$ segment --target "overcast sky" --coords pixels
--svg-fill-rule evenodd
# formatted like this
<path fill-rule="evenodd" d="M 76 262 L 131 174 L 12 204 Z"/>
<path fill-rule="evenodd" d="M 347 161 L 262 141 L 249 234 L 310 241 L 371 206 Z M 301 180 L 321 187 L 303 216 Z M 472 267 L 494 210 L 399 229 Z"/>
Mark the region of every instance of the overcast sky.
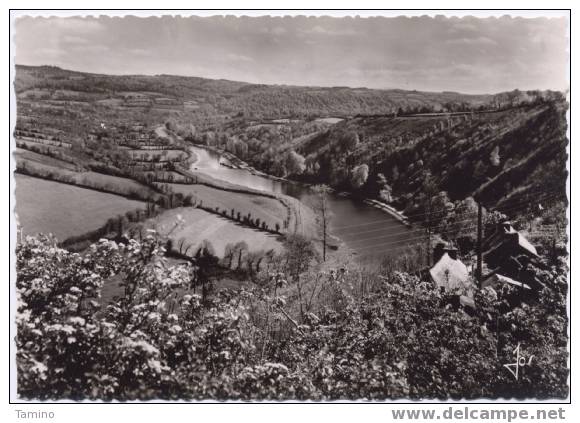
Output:
<path fill-rule="evenodd" d="M 508 18 L 448 18 L 442 17 L 390 18 L 222 17 L 182 17 L 145 18 L 130 17 L 120 18 L 19 18 L 15 24 L 15 63 L 30 65 L 54 65 L 73 70 L 112 74 L 171 74 L 246 81 L 254 83 L 412 89 L 435 91 L 449 90 L 470 93 L 491 93 L 515 89 L 550 89 L 563 90 L 568 87 L 568 20 L 563 18 L 540 19 Z"/>

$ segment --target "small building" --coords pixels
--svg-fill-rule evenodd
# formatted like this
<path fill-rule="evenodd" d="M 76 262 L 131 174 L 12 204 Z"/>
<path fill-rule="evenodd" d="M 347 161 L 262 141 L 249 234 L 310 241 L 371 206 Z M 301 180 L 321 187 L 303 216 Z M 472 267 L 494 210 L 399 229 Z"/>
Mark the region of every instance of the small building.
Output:
<path fill-rule="evenodd" d="M 484 257 L 489 267 L 493 268 L 502 267 L 513 257 L 525 256 L 529 259 L 534 259 L 538 257 L 537 250 L 524 236 L 514 229 L 509 221 L 504 221 L 497 226 L 492 234 L 487 237 L 484 242 L 483 248 L 485 252 Z"/>
<path fill-rule="evenodd" d="M 483 246 L 484 252 L 483 257 L 487 265 L 490 269 L 494 269 L 492 273 L 502 275 L 512 281 L 519 281 L 534 290 L 541 289 L 541 284 L 534 275 L 530 267 L 531 264 L 538 265 L 538 254 L 536 248 L 520 233 L 514 229 L 508 220 L 499 224 L 491 235 L 486 238 Z M 506 279 L 499 278 L 500 283 L 508 283 Z"/>
<path fill-rule="evenodd" d="M 451 293 L 455 293 L 463 295 L 471 295 L 475 287 L 471 281 L 469 276 L 469 272 L 466 265 L 457 258 L 457 249 L 448 247 L 444 249 L 443 253 L 433 267 L 429 271 L 432 280 L 437 287 Z"/>

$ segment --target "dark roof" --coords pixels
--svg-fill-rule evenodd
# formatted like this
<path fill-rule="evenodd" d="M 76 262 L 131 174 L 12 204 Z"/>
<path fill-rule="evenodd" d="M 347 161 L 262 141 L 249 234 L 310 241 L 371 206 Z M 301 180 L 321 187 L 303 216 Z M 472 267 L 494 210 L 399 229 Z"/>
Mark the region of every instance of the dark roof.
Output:
<path fill-rule="evenodd" d="M 484 279 L 482 283 L 482 287 L 490 286 L 494 287 L 500 284 L 505 284 L 523 288 L 529 290 L 532 288 L 530 286 L 522 282 L 513 279 L 503 275 L 495 273 Z"/>
<path fill-rule="evenodd" d="M 513 228 L 510 222 L 504 222 L 499 224 L 497 228 L 485 241 L 485 250 L 492 251 L 508 243 L 512 243 L 512 245 L 519 247 L 526 252 L 534 256 L 538 256 L 536 248 L 520 233 Z"/>

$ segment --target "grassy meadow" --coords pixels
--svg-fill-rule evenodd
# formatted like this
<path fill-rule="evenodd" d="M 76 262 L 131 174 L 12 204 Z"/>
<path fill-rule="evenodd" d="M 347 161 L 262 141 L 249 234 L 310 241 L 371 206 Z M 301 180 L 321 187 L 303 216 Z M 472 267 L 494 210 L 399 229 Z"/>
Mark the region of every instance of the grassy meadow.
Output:
<path fill-rule="evenodd" d="M 52 167 L 72 171 L 74 172 L 76 170 L 76 166 L 73 164 L 63 160 L 34 152 L 26 149 L 16 148 L 14 151 L 14 155 L 17 161 L 24 161 L 32 163 L 36 166 L 39 166 L 46 169 Z"/>
<path fill-rule="evenodd" d="M 25 235 L 32 235 L 38 233 L 51 233 L 61 240 L 93 230 L 103 225 L 109 218 L 119 214 L 123 214 L 130 210 L 141 209 L 145 207 L 144 203 L 127 199 L 123 197 L 42 179 L 21 175 L 15 175 L 16 186 L 15 190 L 16 202 L 15 210 L 18 217 L 18 222 Z"/>
<path fill-rule="evenodd" d="M 198 200 L 203 201 L 203 206 L 212 208 L 219 207 L 220 211 L 226 210 L 228 215 L 231 216 L 231 209 L 234 209 L 234 213 L 240 212 L 243 217 L 250 213 L 253 219 L 258 218 L 262 221 L 267 223 L 270 229 L 274 229 L 277 222 L 282 228 L 284 220 L 287 218 L 287 209 L 279 200 L 262 196 L 229 192 L 202 185 L 194 185 L 170 184 L 174 191 L 183 193 L 184 195 L 191 194 Z"/>
<path fill-rule="evenodd" d="M 134 159 L 138 160 L 142 160 L 144 159 L 148 161 L 157 160 L 171 160 L 181 158 L 187 158 L 187 154 L 182 150 L 157 150 L 135 149 L 129 149 L 128 152 Z"/>
<path fill-rule="evenodd" d="M 149 220 L 144 224 L 149 228 L 153 228 L 163 236 L 166 236 L 174 241 L 174 248 L 181 238 L 185 239 L 185 246 L 191 246 L 189 253 L 190 256 L 205 239 L 211 243 L 217 257 L 223 257 L 226 245 L 245 241 L 250 247 L 250 251 L 269 250 L 281 251 L 282 247 L 279 237 L 271 234 L 235 223 L 230 220 L 199 209 L 191 208 L 179 208 L 166 211 L 158 217 Z M 178 224 L 180 216 L 183 223 Z"/>

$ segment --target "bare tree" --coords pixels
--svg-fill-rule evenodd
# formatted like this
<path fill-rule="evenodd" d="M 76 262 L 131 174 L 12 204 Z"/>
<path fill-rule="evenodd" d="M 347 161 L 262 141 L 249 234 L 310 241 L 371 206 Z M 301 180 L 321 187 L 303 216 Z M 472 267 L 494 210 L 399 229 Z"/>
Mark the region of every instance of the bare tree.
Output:
<path fill-rule="evenodd" d="M 243 255 L 247 252 L 249 248 L 247 243 L 244 241 L 240 241 L 234 245 L 234 248 L 238 256 L 237 259 L 237 270 L 241 269 L 243 261 L 242 260 Z"/>
<path fill-rule="evenodd" d="M 300 314 L 303 319 L 304 316 L 303 287 L 303 280 L 300 276 L 308 270 L 313 261 L 319 261 L 319 254 L 310 239 L 302 235 L 289 235 L 284 242 L 285 252 L 283 258 L 283 267 L 284 273 L 290 277 L 290 281 L 296 285 L 300 309 Z"/>
<path fill-rule="evenodd" d="M 188 252 L 193 246 L 193 244 L 191 244 L 188 246 L 187 247 L 183 253 L 183 255 L 186 255 L 186 257 Z"/>
<path fill-rule="evenodd" d="M 254 264 L 257 260 L 258 258 L 257 254 L 254 252 L 248 252 L 245 257 L 247 268 L 250 274 L 254 274 Z"/>
<path fill-rule="evenodd" d="M 183 237 L 178 240 L 178 250 L 180 254 L 183 254 L 183 252 L 182 252 L 186 239 Z"/>
<path fill-rule="evenodd" d="M 256 253 L 257 257 L 256 262 L 256 272 L 259 273 L 260 271 L 260 266 L 262 262 L 266 257 L 266 252 L 262 250 L 261 250 Z"/>
<path fill-rule="evenodd" d="M 234 257 L 236 253 L 236 249 L 232 243 L 228 243 L 225 247 L 224 258 L 225 261 L 226 259 L 228 263 L 227 266 L 229 268 L 231 268 Z"/>

